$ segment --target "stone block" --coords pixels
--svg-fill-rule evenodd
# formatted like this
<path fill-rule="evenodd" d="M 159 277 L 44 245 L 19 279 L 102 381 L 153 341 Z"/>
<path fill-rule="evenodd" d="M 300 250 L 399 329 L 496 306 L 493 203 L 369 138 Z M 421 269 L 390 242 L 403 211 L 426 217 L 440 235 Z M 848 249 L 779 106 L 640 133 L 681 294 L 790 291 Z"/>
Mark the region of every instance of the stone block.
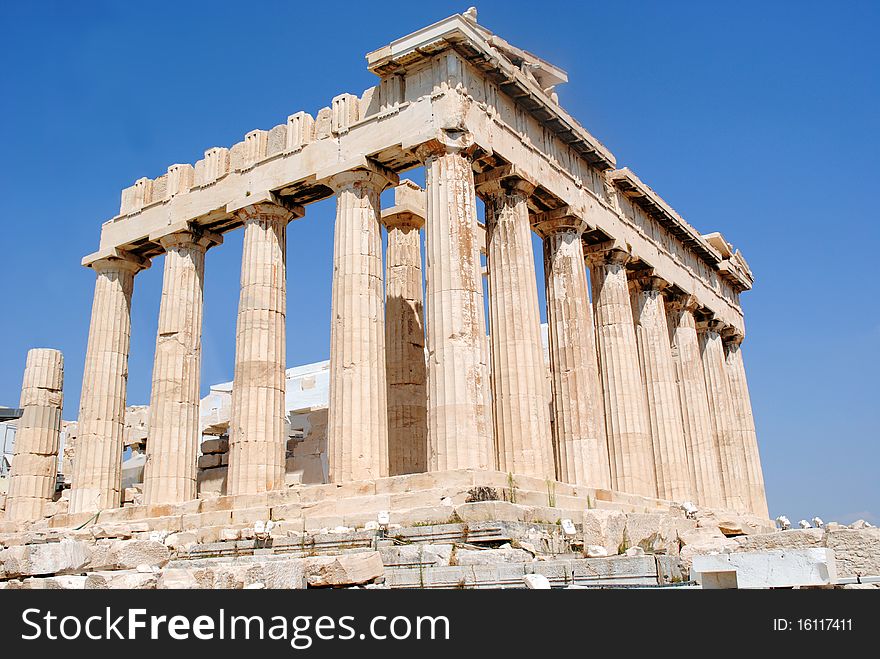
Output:
<path fill-rule="evenodd" d="M 824 546 L 825 532 L 820 528 L 809 528 L 807 529 L 793 529 L 765 534 L 742 536 L 736 537 L 737 551 L 754 551 L 780 549 L 803 549 L 820 547 Z"/>
<path fill-rule="evenodd" d="M 185 568 L 165 568 L 160 574 L 158 578 L 157 585 L 157 589 L 195 589 L 200 587 L 193 572 L 189 569 Z"/>
<path fill-rule="evenodd" d="M 202 512 L 194 514 L 182 515 L 182 530 L 189 531 L 211 526 L 223 526 L 232 523 L 232 512 L 229 510 L 216 510 L 209 512 Z"/>
<path fill-rule="evenodd" d="M 263 564 L 263 582 L 266 588 L 273 589 L 301 589 L 306 587 L 305 574 L 306 559 L 288 559 L 284 560 L 268 561 Z"/>
<path fill-rule="evenodd" d="M 303 517 L 337 516 L 338 516 L 337 503 L 334 499 L 325 500 L 325 501 L 302 503 L 301 505 Z"/>
<path fill-rule="evenodd" d="M 326 532 L 335 527 L 344 525 L 344 519 L 340 516 L 311 516 L 303 518 L 303 530 L 310 532 Z"/>
<path fill-rule="evenodd" d="M 215 453 L 210 454 L 205 454 L 198 457 L 198 468 L 202 470 L 209 469 L 221 466 L 223 454 Z"/>
<path fill-rule="evenodd" d="M 585 547 L 590 545 L 604 547 L 608 555 L 616 555 L 627 549 L 624 545 L 624 537 L 626 526 L 626 515 L 621 512 L 598 509 L 587 509 L 583 515 L 583 539 Z"/>
<path fill-rule="evenodd" d="M 528 574 L 523 577 L 523 581 L 527 589 L 551 589 L 550 582 L 546 576 L 539 574 Z"/>
<path fill-rule="evenodd" d="M 620 585 L 648 585 L 657 583 L 657 570 L 654 556 L 612 556 L 606 558 L 584 559 L 571 561 L 572 577 L 576 583 L 585 584 L 597 584 L 602 583 Z"/>
<path fill-rule="evenodd" d="M 203 454 L 219 454 L 228 452 L 229 446 L 228 439 L 222 438 L 215 438 L 203 441 L 201 445 L 201 450 Z"/>
<path fill-rule="evenodd" d="M 384 547 L 379 549 L 384 566 L 391 568 L 418 568 L 422 566 L 429 566 L 436 567 L 449 565 L 453 550 L 453 544 L 415 544 Z"/>
<path fill-rule="evenodd" d="M 821 548 L 772 550 L 696 556 L 693 560 L 692 573 L 705 589 L 732 588 L 777 588 L 801 586 L 817 586 L 830 585 L 837 581 L 837 573 L 833 550 Z"/>
<path fill-rule="evenodd" d="M 174 515 L 172 516 L 158 517 L 149 520 L 146 524 L 150 532 L 151 531 L 162 531 L 170 533 L 177 532 L 182 530 L 182 515 Z"/>
<path fill-rule="evenodd" d="M 339 556 L 331 556 L 311 557 L 305 561 L 305 578 L 309 587 L 337 587 L 363 584 L 384 576 L 384 567 L 379 553 L 374 551 L 343 554 Z"/>
<path fill-rule="evenodd" d="M 843 577 L 866 576 L 880 576 L 880 528 L 841 529 L 827 532 L 825 538 L 825 545 L 835 553 L 839 575 Z"/>
<path fill-rule="evenodd" d="M 43 575 L 55 574 L 81 571 L 90 561 L 92 557 L 92 549 L 84 542 L 63 539 L 59 542 L 15 546 L 0 550 L 0 576 L 7 578 L 20 576 Z"/>
<path fill-rule="evenodd" d="M 399 524 L 403 526 L 455 523 L 459 521 L 455 516 L 453 507 L 445 506 L 436 506 L 432 507 L 416 508 L 402 511 L 392 510 L 390 516 L 392 524 Z"/>
<path fill-rule="evenodd" d="M 200 469 L 197 476 L 198 491 L 200 495 L 213 494 L 225 495 L 227 490 L 227 479 L 228 469 L 224 466 L 210 469 Z"/>
<path fill-rule="evenodd" d="M 268 493 L 267 501 L 269 508 L 292 503 L 300 503 L 301 501 L 300 491 L 296 488 L 284 488 L 286 489 L 275 490 Z"/>
<path fill-rule="evenodd" d="M 454 563 L 460 566 L 483 565 L 493 565 L 501 563 L 528 563 L 532 562 L 533 558 L 531 554 L 525 550 L 512 548 L 477 550 L 473 549 L 461 549 L 457 548 L 454 555 Z"/>
<path fill-rule="evenodd" d="M 109 572 L 105 571 L 89 573 L 85 578 L 86 580 L 84 586 L 85 589 L 121 589 L 125 590 L 140 589 L 156 589 L 157 585 L 157 575 L 152 572 L 135 572 L 123 571 Z"/>
<path fill-rule="evenodd" d="M 302 518 L 303 514 L 302 506 L 298 503 L 285 503 L 287 504 L 273 505 L 270 510 L 271 519 L 275 521 L 282 520 L 294 520 Z"/>
<path fill-rule="evenodd" d="M 114 567 L 120 569 L 134 569 L 141 565 L 164 566 L 170 558 L 170 551 L 162 542 L 151 540 L 142 540 L 135 539 L 131 540 L 117 541 L 111 544 L 106 558 L 107 562 L 106 567 Z M 98 564 L 94 567 L 103 567 Z"/>
<path fill-rule="evenodd" d="M 164 540 L 164 544 L 171 549 L 177 551 L 187 551 L 193 546 L 199 543 L 197 536 L 194 532 L 176 532 L 168 535 Z"/>
<path fill-rule="evenodd" d="M 463 503 L 454 507 L 454 513 L 462 522 L 507 521 L 527 521 L 527 507 L 501 501 L 484 501 L 486 502 Z"/>
<path fill-rule="evenodd" d="M 232 524 L 252 524 L 258 521 L 266 521 L 270 519 L 270 509 L 267 507 L 256 507 L 244 509 L 236 509 L 232 511 Z"/>
<path fill-rule="evenodd" d="M 679 534 L 696 528 L 696 521 L 677 516 L 652 513 L 628 513 L 626 517 L 626 527 L 625 531 L 627 544 L 631 547 L 639 547 L 648 553 L 676 555 L 679 553 Z"/>
<path fill-rule="evenodd" d="M 391 495 L 370 495 L 368 496 L 359 496 L 347 498 L 339 498 L 336 502 L 336 513 L 344 516 L 348 514 L 370 512 L 374 514 L 379 511 L 392 509 Z"/>
<path fill-rule="evenodd" d="M 86 576 L 73 575 L 58 576 L 41 578 L 32 578 L 24 579 L 21 583 L 21 589 L 42 590 L 80 590 L 84 589 L 86 581 Z"/>

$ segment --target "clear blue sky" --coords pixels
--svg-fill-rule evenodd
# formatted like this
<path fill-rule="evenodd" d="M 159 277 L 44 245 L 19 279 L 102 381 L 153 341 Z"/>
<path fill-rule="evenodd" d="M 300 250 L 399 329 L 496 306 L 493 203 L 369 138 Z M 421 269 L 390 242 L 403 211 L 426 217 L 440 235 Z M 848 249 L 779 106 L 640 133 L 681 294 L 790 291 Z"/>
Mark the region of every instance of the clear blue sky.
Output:
<path fill-rule="evenodd" d="M 745 254 L 757 277 L 755 289 L 743 296 L 749 335 L 744 346 L 772 514 L 849 521 L 860 516 L 880 524 L 880 443 L 878 391 L 880 328 L 876 265 L 880 239 L 878 211 L 879 4 L 871 2 L 690 2 L 480 2 L 480 22 L 517 45 L 566 68 L 572 82 L 559 88 L 561 103 L 616 155 L 703 233 L 718 229 Z M 254 128 L 269 129 L 297 110 L 316 112 L 340 92 L 360 93 L 377 81 L 365 68 L 364 53 L 468 6 L 468 2 L 163 2 L 3 2 L 0 80 L 0 192 L 3 220 L 0 256 L 0 405 L 17 406 L 26 350 L 34 346 L 59 347 L 66 357 L 65 419 L 77 413 L 94 278 L 78 261 L 97 246 L 100 224 L 118 212 L 119 192 L 141 176 L 158 177 L 171 163 L 196 161 L 211 146 L 230 146 Z M 322 201 L 289 229 L 288 364 L 322 360 L 328 356 L 333 204 Z M 241 236 L 237 231 L 207 258 L 202 386 L 232 379 Z M 162 260 L 136 279 L 128 403 L 148 403 L 161 282 Z"/>

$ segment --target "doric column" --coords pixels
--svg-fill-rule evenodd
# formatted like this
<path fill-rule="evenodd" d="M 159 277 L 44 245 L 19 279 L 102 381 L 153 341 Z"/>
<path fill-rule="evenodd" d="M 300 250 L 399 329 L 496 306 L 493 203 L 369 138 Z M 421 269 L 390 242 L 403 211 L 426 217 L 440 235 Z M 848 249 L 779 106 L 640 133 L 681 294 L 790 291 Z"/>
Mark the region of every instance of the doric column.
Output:
<path fill-rule="evenodd" d="M 589 251 L 587 258 L 590 267 L 601 375 L 603 384 L 612 488 L 625 492 L 647 496 L 657 496 L 653 453 L 630 298 L 626 264 L 631 258 L 625 251 L 616 249 Z"/>
<path fill-rule="evenodd" d="M 465 150 L 455 143 L 444 144 L 435 140 L 418 148 L 417 155 L 425 164 L 427 194 L 425 236 L 426 266 L 426 338 L 428 369 L 428 466 L 430 471 L 470 468 L 487 469 L 495 467 L 489 421 L 487 348 L 476 205 L 472 164 Z"/>
<path fill-rule="evenodd" d="M 733 415 L 732 420 L 734 430 L 740 434 L 740 443 L 743 449 L 748 477 L 748 488 L 750 500 L 750 509 L 754 514 L 769 517 L 762 469 L 754 421 L 741 349 L 742 335 L 734 332 L 725 332 L 723 338 L 726 351 L 726 361 L 728 381 L 730 387 Z"/>
<path fill-rule="evenodd" d="M 731 427 L 732 407 L 730 388 L 728 383 L 724 350 L 720 333 L 723 324 L 717 320 L 709 319 L 698 322 L 701 351 L 708 396 L 710 415 L 713 427 L 713 437 L 718 449 L 720 473 L 725 507 L 731 510 L 744 511 L 749 510 L 749 498 L 746 484 L 748 479 L 740 435 Z"/>
<path fill-rule="evenodd" d="M 713 438 L 714 431 L 710 412 L 704 372 L 694 313 L 698 305 L 692 296 L 681 295 L 671 298 L 668 309 L 672 350 L 679 391 L 685 440 L 697 503 L 712 507 L 723 507 L 725 503 L 719 467 L 720 463 L 717 446 Z"/>
<path fill-rule="evenodd" d="M 534 228 L 543 239 L 545 284 L 551 372 L 553 423 L 557 476 L 560 481 L 610 490 L 611 482 L 605 425 L 603 395 L 599 375 L 592 307 L 590 301 L 581 238 L 587 225 L 566 208 L 535 216 Z"/>
<path fill-rule="evenodd" d="M 97 274 L 81 393 L 76 456 L 74 461 L 69 510 L 73 513 L 120 507 L 121 500 L 121 470 L 131 322 L 130 309 L 135 273 L 149 265 L 148 261 L 132 255 L 119 252 L 112 257 L 100 259 L 90 264 Z"/>
<path fill-rule="evenodd" d="M 230 426 L 229 463 L 227 489 L 229 494 L 253 494 L 284 487 L 286 439 L 285 427 L 286 351 L 286 229 L 288 222 L 301 214 L 301 208 L 294 211 L 266 200 L 239 208 L 235 212 L 244 225 L 240 299 L 237 319 L 235 365 Z"/>
<path fill-rule="evenodd" d="M 555 478 L 555 473 L 548 400 L 546 392 L 546 370 L 541 340 L 540 317 L 529 217 L 528 200 L 536 185 L 516 176 L 506 176 L 493 171 L 478 177 L 478 190 L 485 201 L 486 219 L 490 351 L 491 359 L 490 377 L 497 462 L 499 471 L 541 478 Z"/>
<path fill-rule="evenodd" d="M 60 351 L 51 349 L 33 349 L 28 352 L 22 387 L 20 405 L 23 411 L 17 427 L 14 453 L 6 501 L 6 519 L 11 520 L 38 520 L 43 517 L 45 504 L 53 501 L 56 482 L 63 393 L 63 358 Z"/>
<path fill-rule="evenodd" d="M 385 337 L 387 390 L 389 475 L 394 475 L 423 472 L 427 471 L 427 395 L 421 249 L 420 230 L 424 223 L 424 192 L 413 183 L 405 181 L 395 189 L 395 207 L 382 212 L 382 219 L 387 231 L 385 302 Z"/>
<path fill-rule="evenodd" d="M 631 283 L 633 310 L 642 376 L 645 387 L 648 418 L 653 448 L 658 497 L 678 502 L 690 500 L 694 495 L 688 466 L 679 393 L 676 382 L 663 292 L 669 285 L 659 277 L 648 275 L 635 278 Z"/>
<path fill-rule="evenodd" d="M 196 499 L 197 460 L 200 436 L 199 422 L 201 343 L 205 252 L 208 247 L 221 241 L 220 236 L 185 229 L 158 239 L 165 251 L 165 260 L 153 375 L 146 463 L 144 478 L 144 500 L 146 504 L 173 503 Z"/>
<path fill-rule="evenodd" d="M 372 171 L 352 171 L 334 175 L 328 183 L 336 192 L 337 209 L 334 245 L 330 351 L 330 387 L 328 431 L 328 450 L 331 482 L 338 482 L 379 478 L 388 474 L 388 430 L 381 230 L 380 217 L 380 193 L 389 183 L 388 177 Z"/>

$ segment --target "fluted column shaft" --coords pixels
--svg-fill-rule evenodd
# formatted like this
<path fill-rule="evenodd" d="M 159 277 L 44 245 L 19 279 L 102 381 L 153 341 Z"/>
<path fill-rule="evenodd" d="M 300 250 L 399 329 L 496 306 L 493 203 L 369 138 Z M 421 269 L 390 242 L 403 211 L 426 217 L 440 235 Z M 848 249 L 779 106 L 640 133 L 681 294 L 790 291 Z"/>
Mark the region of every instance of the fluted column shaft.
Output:
<path fill-rule="evenodd" d="M 255 494 L 284 487 L 286 439 L 285 427 L 286 353 L 286 226 L 294 216 L 287 208 L 271 203 L 260 203 L 240 209 L 237 214 L 245 225 L 241 273 L 241 285 L 236 334 L 235 364 L 230 425 L 230 440 L 227 490 L 229 494 Z"/>
<path fill-rule="evenodd" d="M 144 478 L 144 500 L 146 504 L 173 503 L 195 499 L 197 495 L 197 460 L 200 436 L 199 417 L 202 320 L 205 252 L 209 245 L 219 240 L 186 230 L 163 237 L 159 241 L 165 249 L 165 259 L 153 374 L 146 464 Z"/>
<path fill-rule="evenodd" d="M 660 498 L 680 502 L 693 498 L 693 488 L 688 464 L 679 394 L 675 375 L 663 294 L 666 283 L 654 276 L 645 276 L 632 281 L 632 300 L 642 377 L 645 387 L 648 419 L 650 428 L 657 482 L 657 493 Z"/>
<path fill-rule="evenodd" d="M 694 484 L 696 501 L 701 505 L 722 508 L 725 504 L 720 474 L 718 448 L 713 438 L 714 430 L 710 410 L 701 353 L 694 314 L 696 304 L 692 297 L 673 300 L 669 305 L 670 331 L 672 349 L 680 397 L 684 433 L 690 470 Z"/>
<path fill-rule="evenodd" d="M 740 443 L 743 449 L 748 477 L 748 488 L 751 512 L 765 518 L 769 517 L 763 474 L 750 398 L 741 348 L 742 336 L 732 335 L 725 343 L 727 372 L 731 395 L 734 428 L 740 435 Z"/>
<path fill-rule="evenodd" d="M 507 178 L 480 186 L 486 209 L 487 257 L 489 301 L 489 330 L 491 361 L 490 378 L 498 469 L 505 472 L 541 478 L 555 478 L 548 399 L 546 393 L 546 370 L 542 345 L 536 280 L 527 201 L 535 186 L 521 179 Z"/>
<path fill-rule="evenodd" d="M 74 461 L 69 510 L 73 513 L 120 507 L 121 500 L 121 470 L 131 325 L 130 308 L 135 273 L 149 264 L 133 257 L 103 259 L 91 264 L 96 273 L 96 283 L 81 394 L 76 455 Z"/>
<path fill-rule="evenodd" d="M 599 375 L 592 307 L 590 303 L 581 239 L 585 225 L 576 217 L 567 216 L 557 219 L 543 219 L 534 226 L 543 239 L 545 284 L 554 422 L 553 426 L 557 477 L 560 481 L 610 490 L 611 480 L 605 426 L 603 396 Z"/>
<path fill-rule="evenodd" d="M 385 310 L 387 394 L 388 398 L 388 447 L 390 475 L 425 472 L 427 467 L 427 393 L 420 229 L 425 219 L 409 211 L 382 218 L 387 229 Z"/>
<path fill-rule="evenodd" d="M 385 177 L 366 171 L 354 171 L 336 175 L 329 183 L 336 191 L 337 209 L 335 233 L 332 295 L 328 440 L 331 481 L 338 482 L 379 478 L 388 474 L 388 432 L 383 283 L 379 192 L 389 183 Z"/>
<path fill-rule="evenodd" d="M 427 193 L 425 236 L 426 266 L 426 339 L 428 366 L 428 463 L 430 471 L 467 468 L 486 469 L 495 467 L 489 421 L 487 346 L 473 171 L 470 159 L 457 147 L 433 142 L 419 148 L 418 154 L 425 164 Z"/>
<path fill-rule="evenodd" d="M 719 321 L 711 320 L 698 323 L 701 350 L 714 438 L 718 451 L 722 487 L 724 494 L 724 504 L 727 509 L 738 511 L 745 511 L 749 509 L 749 498 L 747 490 L 748 475 L 746 469 L 744 452 L 740 443 L 741 437 L 732 426 L 732 407 L 731 394 L 727 376 L 725 355 L 720 333 L 721 325 Z"/>
<path fill-rule="evenodd" d="M 63 358 L 60 351 L 51 349 L 33 349 L 28 352 L 22 387 L 20 406 L 24 412 L 17 425 L 15 448 L 6 500 L 6 519 L 11 520 L 37 520 L 43 517 L 45 505 L 53 500 L 55 491 L 63 395 Z"/>
<path fill-rule="evenodd" d="M 629 256 L 620 249 L 588 254 L 588 261 L 590 266 L 600 363 L 604 394 L 610 465 L 613 488 L 625 492 L 649 496 L 657 496 L 653 453 L 643 385 L 641 375 L 626 268 Z"/>

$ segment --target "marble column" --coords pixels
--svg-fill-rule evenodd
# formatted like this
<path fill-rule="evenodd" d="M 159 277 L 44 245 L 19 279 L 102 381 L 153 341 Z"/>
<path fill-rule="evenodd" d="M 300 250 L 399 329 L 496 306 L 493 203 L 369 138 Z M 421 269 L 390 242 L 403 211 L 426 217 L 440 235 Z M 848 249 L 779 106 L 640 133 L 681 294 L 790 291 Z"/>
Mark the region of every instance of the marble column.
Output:
<path fill-rule="evenodd" d="M 413 190 L 403 185 L 397 189 L 397 204 L 390 214 L 383 212 L 382 218 L 387 230 L 385 304 L 385 337 L 387 386 L 389 475 L 427 472 L 427 396 L 421 246 L 420 230 L 424 224 L 424 209 L 420 212 L 404 209 L 400 204 L 401 189 Z"/>
<path fill-rule="evenodd" d="M 652 446 L 630 297 L 626 264 L 631 258 L 624 250 L 611 249 L 600 251 L 589 251 L 587 258 L 590 267 L 600 367 L 603 385 L 612 487 L 623 492 L 653 497 L 657 497 L 657 489 Z"/>
<path fill-rule="evenodd" d="M 235 366 L 232 399 L 227 492 L 231 495 L 260 493 L 284 487 L 286 443 L 285 421 L 286 361 L 286 230 L 288 222 L 299 214 L 277 204 L 264 201 L 238 209 L 235 213 L 244 224 L 244 236 L 241 273 L 241 285 L 236 334 Z"/>
<path fill-rule="evenodd" d="M 488 404 L 488 370 L 485 321 L 473 171 L 471 161 L 465 149 L 454 143 L 445 144 L 435 140 L 419 147 L 416 153 L 425 164 L 427 194 L 425 236 L 426 268 L 426 329 L 428 400 L 428 467 L 430 471 L 458 469 L 494 469 L 495 465 Z"/>
<path fill-rule="evenodd" d="M 197 461 L 200 438 L 199 416 L 202 318 L 205 252 L 208 247 L 221 241 L 220 236 L 187 230 L 161 237 L 159 241 L 165 250 L 165 260 L 154 364 L 144 485 L 144 504 L 175 503 L 195 499 L 197 495 Z"/>
<path fill-rule="evenodd" d="M 725 509 L 737 511 L 747 511 L 749 507 L 749 498 L 747 490 L 747 474 L 744 452 L 740 443 L 741 437 L 731 426 L 732 410 L 731 394 L 727 376 L 726 363 L 722 341 L 720 334 L 722 323 L 717 320 L 710 319 L 698 322 L 699 337 L 713 431 L 713 437 L 717 447 Z"/>
<path fill-rule="evenodd" d="M 581 238 L 587 224 L 564 209 L 561 213 L 553 211 L 535 217 L 534 228 L 543 239 L 545 285 L 550 356 L 554 443 L 555 447 L 557 479 L 563 482 L 605 489 L 611 489 L 611 480 L 605 426 L 603 395 L 599 376 L 592 306 L 590 302 Z"/>
<path fill-rule="evenodd" d="M 669 285 L 659 277 L 649 275 L 636 278 L 631 282 L 633 311 L 642 377 L 645 387 L 648 418 L 653 449 L 658 497 L 677 502 L 692 500 L 694 495 L 688 464 L 678 386 L 676 382 L 663 292 Z"/>
<path fill-rule="evenodd" d="M 38 520 L 43 517 L 45 505 L 53 501 L 56 481 L 63 395 L 63 358 L 60 351 L 51 349 L 33 349 L 28 352 L 22 387 L 20 405 L 24 412 L 17 425 L 15 448 L 6 500 L 6 519 L 11 521 Z"/>
<path fill-rule="evenodd" d="M 724 506 L 724 498 L 719 467 L 720 463 L 717 446 L 713 438 L 714 430 L 710 412 L 704 372 L 694 313 L 699 306 L 693 296 L 681 295 L 671 298 L 668 308 L 671 344 L 680 399 L 685 441 L 691 474 L 694 483 L 696 503 L 715 508 Z"/>
<path fill-rule="evenodd" d="M 101 259 L 90 264 L 97 274 L 81 393 L 76 454 L 74 461 L 69 510 L 74 513 L 115 508 L 121 506 L 121 470 L 131 324 L 130 308 L 135 274 L 150 264 L 137 256 L 119 253 L 112 257 Z"/>
<path fill-rule="evenodd" d="M 380 193 L 390 182 L 385 176 L 369 171 L 352 171 L 339 174 L 330 179 L 329 184 L 336 192 L 337 209 L 334 245 L 330 351 L 330 378 L 328 436 L 328 451 L 331 482 L 373 479 L 388 475 L 388 422 L 380 204 Z"/>
<path fill-rule="evenodd" d="M 765 518 L 769 517 L 764 484 L 763 474 L 750 398 L 741 348 L 742 335 L 735 333 L 725 333 L 723 337 L 726 353 L 726 363 L 729 387 L 730 386 L 733 416 L 732 421 L 733 428 L 740 436 L 740 443 L 743 449 L 748 477 L 748 489 L 751 512 Z"/>
<path fill-rule="evenodd" d="M 548 400 L 546 390 L 547 376 L 541 337 L 540 319 L 529 215 L 528 200 L 536 186 L 520 178 L 509 177 L 504 179 L 492 178 L 484 183 L 478 182 L 478 191 L 485 200 L 486 222 L 489 315 L 490 375 L 497 462 L 499 471 L 538 478 L 555 478 L 555 473 Z"/>

